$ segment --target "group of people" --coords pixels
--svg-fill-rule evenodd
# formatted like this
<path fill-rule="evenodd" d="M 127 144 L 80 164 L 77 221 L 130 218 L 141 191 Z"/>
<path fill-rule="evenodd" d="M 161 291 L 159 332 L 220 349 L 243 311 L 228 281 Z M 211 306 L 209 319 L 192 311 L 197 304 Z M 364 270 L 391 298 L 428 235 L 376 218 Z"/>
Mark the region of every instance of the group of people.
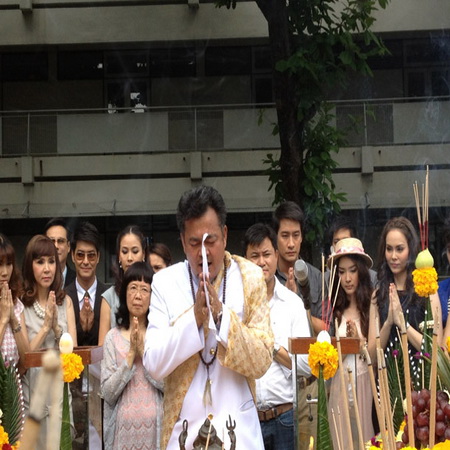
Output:
<path fill-rule="evenodd" d="M 274 210 L 272 224 L 256 223 L 245 232 L 241 257 L 227 252 L 226 207 L 221 194 L 212 187 L 200 186 L 183 193 L 175 215 L 186 260 L 173 265 L 167 247 L 158 245 L 148 249 L 146 238 L 137 226 L 126 227 L 117 236 L 115 284 L 108 288 L 96 278 L 96 269 L 100 256 L 98 230 L 88 222 L 80 224 L 69 243 L 68 229 L 60 219 L 50 221 L 43 234 L 32 238 L 26 248 L 21 277 L 16 266 L 13 247 L 5 236 L 0 235 L 0 338 L 2 355 L 18 365 L 22 373 L 26 407 L 33 389 L 36 369 L 25 370 L 23 359 L 26 351 L 56 346 L 62 332 L 69 332 L 77 345 L 102 345 L 101 392 L 104 402 L 103 442 L 105 448 L 192 449 L 199 445 L 197 434 L 206 422 L 208 432 L 214 429 L 214 442 L 227 448 L 288 450 L 296 448 L 307 449 L 316 431 L 316 406 L 307 399 L 317 397 L 317 381 L 311 374 L 306 355 L 299 355 L 294 359 L 289 351 L 288 337 L 310 337 L 327 328 L 332 334 L 359 338 L 361 351 L 366 350 L 376 364 L 375 336 L 379 334 L 382 347 L 388 352 L 397 340 L 402 312 L 407 320 L 406 330 L 411 352 L 420 351 L 425 315 L 425 302 L 415 294 L 412 279 L 415 259 L 419 250 L 419 239 L 412 223 L 405 217 L 389 219 L 380 235 L 377 273 L 372 270 L 373 261 L 355 235 L 354 224 L 341 218 L 335 221 L 330 232 L 331 250 L 325 275 L 309 263 L 299 264 L 305 223 L 302 210 L 294 202 L 284 202 Z M 365 442 L 373 436 L 376 426 L 372 421 L 372 399 L 367 362 L 358 355 L 347 355 L 345 363 L 356 369 L 357 395 Z M 441 302 L 437 294 L 430 298 L 435 330 L 442 343 L 450 333 L 450 325 L 446 323 L 450 295 L 448 283 L 443 282 Z M 337 379 L 331 382 L 329 405 L 330 420 L 342 401 L 342 391 Z M 294 384 L 292 376 L 295 361 L 298 391 L 298 436 L 294 434 Z M 69 252 L 76 270 L 73 274 L 66 263 Z M 353 416 L 351 440 L 358 441 Z M 325 307 L 327 298 L 333 298 L 334 308 Z M 450 256 L 450 230 L 446 247 Z M 334 440 L 339 439 L 331 426 Z"/>

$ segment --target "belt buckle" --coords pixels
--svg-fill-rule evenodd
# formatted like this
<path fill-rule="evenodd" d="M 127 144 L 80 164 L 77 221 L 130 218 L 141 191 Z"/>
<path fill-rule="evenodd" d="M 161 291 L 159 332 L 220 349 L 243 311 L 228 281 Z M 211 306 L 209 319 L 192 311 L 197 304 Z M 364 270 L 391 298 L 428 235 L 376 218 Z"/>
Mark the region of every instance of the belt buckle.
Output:
<path fill-rule="evenodd" d="M 308 379 L 306 377 L 302 376 L 299 379 L 299 386 L 301 389 L 305 389 L 309 384 Z"/>

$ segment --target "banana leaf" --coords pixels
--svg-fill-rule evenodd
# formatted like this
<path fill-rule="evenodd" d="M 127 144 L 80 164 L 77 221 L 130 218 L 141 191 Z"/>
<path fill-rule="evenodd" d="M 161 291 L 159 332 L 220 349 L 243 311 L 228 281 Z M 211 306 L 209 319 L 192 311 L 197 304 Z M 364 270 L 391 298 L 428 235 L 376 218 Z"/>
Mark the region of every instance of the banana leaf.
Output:
<path fill-rule="evenodd" d="M 403 359 L 401 346 L 397 339 L 388 349 L 386 352 L 386 366 L 389 386 L 389 390 L 391 406 L 393 409 L 393 417 L 394 432 L 397 433 L 405 416 L 403 408 L 402 398 L 405 398 L 404 371 Z"/>
<path fill-rule="evenodd" d="M 69 399 L 69 383 L 64 382 L 63 401 L 62 420 L 61 427 L 61 431 L 60 450 L 72 450 L 71 427 L 70 422 Z"/>
<path fill-rule="evenodd" d="M 333 446 L 330 431 L 328 419 L 327 406 L 327 395 L 325 386 L 325 382 L 323 376 L 323 368 L 320 364 L 319 370 L 318 387 L 318 404 L 317 435 L 317 443 L 316 448 L 322 450 L 333 450 Z"/>
<path fill-rule="evenodd" d="M 2 425 L 8 434 L 10 444 L 13 445 L 19 440 L 23 427 L 24 423 L 23 396 L 20 378 L 16 366 L 12 364 L 6 364 L 0 352 L 0 409 L 3 413 L 2 419 Z"/>

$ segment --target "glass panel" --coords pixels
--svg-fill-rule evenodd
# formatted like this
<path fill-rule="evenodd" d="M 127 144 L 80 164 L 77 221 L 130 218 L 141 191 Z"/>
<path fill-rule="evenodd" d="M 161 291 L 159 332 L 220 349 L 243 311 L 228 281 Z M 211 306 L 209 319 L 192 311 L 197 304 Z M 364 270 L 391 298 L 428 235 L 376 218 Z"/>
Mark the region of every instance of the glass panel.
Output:
<path fill-rule="evenodd" d="M 196 53 L 194 48 L 170 48 L 168 49 L 156 49 L 150 50 L 150 77 L 188 77 L 196 75 Z"/>
<path fill-rule="evenodd" d="M 124 76 L 133 75 L 148 75 L 148 55 L 147 51 L 138 52 L 128 51 L 122 51 L 124 52 L 106 53 L 105 57 L 106 65 L 106 73 L 109 75 L 120 75 Z"/>
<path fill-rule="evenodd" d="M 58 52 L 58 79 L 63 80 L 103 79 L 103 52 L 97 51 L 99 52 Z"/>
<path fill-rule="evenodd" d="M 207 49 L 205 53 L 205 76 L 232 75 L 250 74 L 252 70 L 252 64 L 251 47 L 213 47 Z"/>
<path fill-rule="evenodd" d="M 48 56 L 46 52 L 42 52 L 38 53 L 7 53 L 3 54 L 2 63 L 2 81 L 43 81 L 48 79 Z"/>

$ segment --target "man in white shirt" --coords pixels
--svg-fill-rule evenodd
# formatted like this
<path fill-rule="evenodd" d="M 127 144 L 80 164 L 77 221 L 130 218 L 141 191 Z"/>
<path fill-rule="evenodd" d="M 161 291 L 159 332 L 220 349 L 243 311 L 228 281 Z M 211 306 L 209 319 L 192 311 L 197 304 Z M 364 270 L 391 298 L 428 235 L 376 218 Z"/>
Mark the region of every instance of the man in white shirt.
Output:
<path fill-rule="evenodd" d="M 275 276 L 278 261 L 277 236 L 273 229 L 267 225 L 258 222 L 247 230 L 244 237 L 244 253 L 247 258 L 262 268 L 267 286 L 267 297 L 269 301 L 271 324 L 274 335 L 274 343 L 273 362 L 265 375 L 256 381 L 258 414 L 261 425 L 265 450 L 295 450 L 293 401 L 294 397 L 292 377 L 292 358 L 288 350 L 288 337 L 310 337 L 309 326 L 306 312 L 297 295 L 281 284 Z M 298 355 L 297 360 L 297 369 L 299 374 L 307 377 L 311 376 L 306 355 Z"/>
<path fill-rule="evenodd" d="M 216 429 L 217 437 L 224 441 L 224 448 L 230 448 L 232 440 L 227 431 L 227 424 L 235 425 L 236 449 L 263 450 L 262 436 L 255 404 L 255 379 L 261 377 L 271 365 L 273 344 L 265 282 L 261 269 L 244 258 L 230 254 L 225 251 L 227 241 L 226 210 L 222 196 L 213 187 L 201 186 L 184 193 L 178 204 L 177 221 L 186 261 L 175 264 L 155 274 L 152 285 L 152 296 L 143 362 L 152 377 L 165 382 L 163 428 L 160 448 L 174 450 L 180 448 L 179 439 L 183 434 L 185 420 L 188 426 L 185 448 L 192 449 L 194 440 L 208 415 L 212 414 L 212 424 Z M 208 307 L 206 291 L 209 299 Z"/>

